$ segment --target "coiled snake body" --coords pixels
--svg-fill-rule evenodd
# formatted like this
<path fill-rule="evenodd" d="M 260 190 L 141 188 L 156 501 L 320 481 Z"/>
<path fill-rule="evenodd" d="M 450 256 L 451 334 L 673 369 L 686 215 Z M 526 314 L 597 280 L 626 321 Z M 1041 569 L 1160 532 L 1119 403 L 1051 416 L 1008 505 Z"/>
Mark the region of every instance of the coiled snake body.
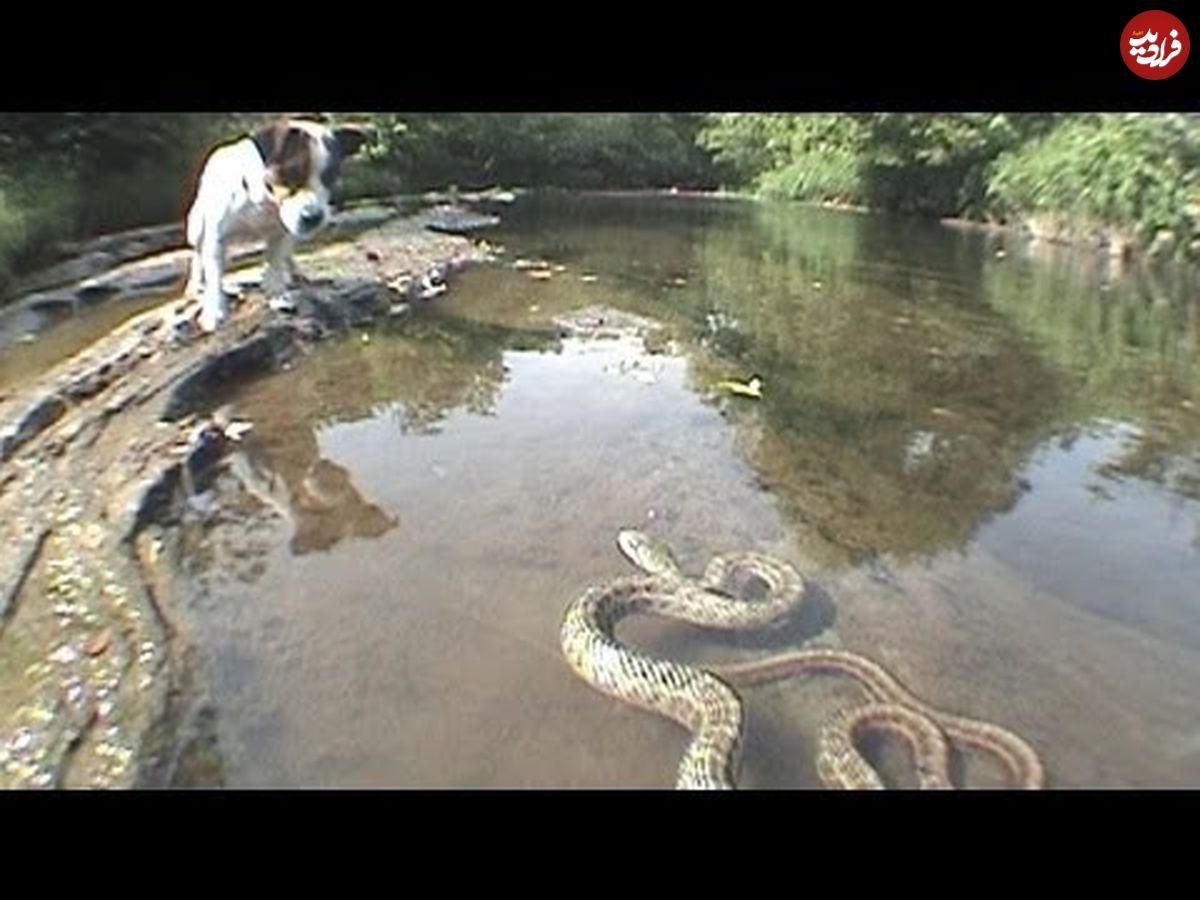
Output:
<path fill-rule="evenodd" d="M 1006 767 L 1015 786 L 1036 789 L 1044 784 L 1044 770 L 1036 753 L 1023 739 L 999 726 L 942 712 L 919 700 L 879 664 L 855 653 L 837 649 L 802 649 L 747 662 L 701 667 L 649 656 L 623 645 L 614 634 L 619 620 L 638 613 L 653 614 L 715 628 L 746 629 L 766 626 L 798 608 L 804 597 L 805 581 L 790 564 L 758 553 L 739 553 L 714 557 L 699 581 L 685 576 L 669 552 L 636 530 L 622 530 L 617 541 L 622 552 L 646 574 L 613 579 L 586 591 L 566 608 L 560 634 L 562 650 L 572 670 L 598 690 L 677 721 L 693 735 L 677 768 L 677 788 L 734 788 L 737 782 L 746 721 L 742 701 L 730 683 L 753 684 L 803 672 L 832 672 L 852 676 L 867 692 L 868 703 L 840 712 L 823 725 L 818 740 L 817 774 L 829 788 L 882 788 L 882 780 L 854 745 L 866 730 L 897 732 L 911 745 L 921 788 L 949 788 L 949 742 L 990 752 Z M 763 600 L 752 602 L 735 599 L 719 589 L 730 573 L 741 570 L 759 578 L 769 587 Z"/>

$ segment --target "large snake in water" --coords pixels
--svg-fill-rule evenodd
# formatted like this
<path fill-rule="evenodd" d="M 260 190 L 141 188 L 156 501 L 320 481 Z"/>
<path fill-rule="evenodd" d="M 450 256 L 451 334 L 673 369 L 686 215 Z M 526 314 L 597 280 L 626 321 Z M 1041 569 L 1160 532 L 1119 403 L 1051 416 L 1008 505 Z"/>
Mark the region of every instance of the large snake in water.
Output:
<path fill-rule="evenodd" d="M 806 582 L 789 563 L 753 552 L 714 556 L 700 580 L 686 577 L 668 550 L 636 530 L 622 530 L 616 539 L 620 550 L 646 574 L 616 578 L 591 588 L 566 608 L 560 632 L 562 651 L 572 670 L 598 690 L 673 719 L 686 727 L 693 736 L 680 762 L 676 782 L 678 788 L 735 788 L 745 730 L 744 705 L 731 684 L 753 684 L 804 672 L 840 673 L 854 678 L 870 697 L 866 704 L 839 712 L 822 726 L 818 740 L 817 772 L 825 786 L 841 788 L 883 788 L 880 777 L 855 746 L 864 733 L 873 730 L 896 732 L 909 743 L 915 760 L 919 785 L 924 788 L 952 788 L 949 772 L 950 743 L 991 753 L 1005 766 L 1015 787 L 1042 788 L 1045 771 L 1036 753 L 1022 738 L 999 726 L 943 712 L 921 701 L 878 663 L 846 650 L 819 648 L 794 650 L 758 660 L 700 667 L 645 655 L 622 644 L 614 634 L 620 620 L 640 612 L 722 629 L 754 629 L 777 621 L 803 603 Z M 748 573 L 764 581 L 768 589 L 763 599 L 751 602 L 734 598 L 720 588 L 735 570 Z"/>

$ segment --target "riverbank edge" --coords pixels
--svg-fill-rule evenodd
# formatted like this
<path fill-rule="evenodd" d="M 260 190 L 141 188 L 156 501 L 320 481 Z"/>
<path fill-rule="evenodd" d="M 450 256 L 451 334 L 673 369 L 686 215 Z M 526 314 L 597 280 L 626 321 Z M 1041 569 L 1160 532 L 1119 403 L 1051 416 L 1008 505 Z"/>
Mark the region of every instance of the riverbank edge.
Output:
<path fill-rule="evenodd" d="M 6 670 L 0 701 L 0 787 L 162 787 L 207 783 L 193 776 L 209 738 L 195 650 L 177 611 L 165 545 L 181 517 L 187 491 L 204 485 L 224 453 L 237 442 L 237 429 L 214 407 L 214 398 L 239 381 L 297 363 L 322 338 L 388 321 L 403 323 L 423 276 L 434 271 L 443 282 L 464 266 L 491 259 L 487 243 L 430 226 L 429 217 L 398 215 L 334 247 L 351 271 L 308 283 L 290 294 L 294 311 L 272 312 L 254 289 L 235 307 L 231 320 L 214 336 L 188 334 L 180 296 L 132 317 L 84 349 L 31 378 L 0 399 L 0 538 L 9 548 L 0 564 L 0 654 L 24 670 Z M 136 260 L 153 268 L 160 254 Z"/>

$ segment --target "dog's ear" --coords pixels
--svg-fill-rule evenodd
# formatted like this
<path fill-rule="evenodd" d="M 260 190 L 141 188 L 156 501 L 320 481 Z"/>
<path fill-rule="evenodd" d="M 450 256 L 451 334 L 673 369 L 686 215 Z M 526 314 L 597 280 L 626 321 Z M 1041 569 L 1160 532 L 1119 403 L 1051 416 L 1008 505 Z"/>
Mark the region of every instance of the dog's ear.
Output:
<path fill-rule="evenodd" d="M 356 155 L 371 136 L 370 130 L 364 126 L 354 125 L 344 125 L 333 129 L 333 135 L 338 147 L 339 153 L 344 159 Z"/>
<path fill-rule="evenodd" d="M 281 185 L 294 190 L 302 187 L 308 183 L 311 174 L 312 152 L 310 137 L 304 131 L 284 123 L 255 132 L 252 137 L 267 165 L 267 182 L 272 185 Z"/>
<path fill-rule="evenodd" d="M 280 132 L 286 128 L 278 123 L 261 128 L 250 135 L 264 161 L 269 165 L 280 142 L 281 136 Z"/>

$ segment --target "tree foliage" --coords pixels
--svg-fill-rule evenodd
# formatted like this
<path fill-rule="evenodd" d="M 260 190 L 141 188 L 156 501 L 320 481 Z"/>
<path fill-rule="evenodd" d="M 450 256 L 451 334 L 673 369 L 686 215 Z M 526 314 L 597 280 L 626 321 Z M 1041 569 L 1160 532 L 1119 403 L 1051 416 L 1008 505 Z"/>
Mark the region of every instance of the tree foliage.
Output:
<path fill-rule="evenodd" d="M 376 127 L 378 139 L 370 154 L 374 169 L 388 171 L 411 187 L 421 188 L 452 183 L 469 187 L 502 183 L 529 186 L 586 187 L 706 186 L 713 183 L 708 157 L 695 142 L 703 118 L 685 114 L 617 113 L 564 114 L 560 113 L 425 113 L 408 115 L 386 114 L 367 117 Z"/>
<path fill-rule="evenodd" d="M 725 114 L 709 117 L 699 137 L 732 183 L 751 187 L 764 195 L 811 201 L 844 201 L 884 211 L 933 216 L 954 216 L 1010 220 L 1051 219 L 1081 231 L 1115 232 L 1148 241 L 1166 229 L 1179 247 L 1199 236 L 1200 116 L 1179 114 L 1021 115 L 994 113 L 944 114 L 885 113 L 834 115 Z"/>

